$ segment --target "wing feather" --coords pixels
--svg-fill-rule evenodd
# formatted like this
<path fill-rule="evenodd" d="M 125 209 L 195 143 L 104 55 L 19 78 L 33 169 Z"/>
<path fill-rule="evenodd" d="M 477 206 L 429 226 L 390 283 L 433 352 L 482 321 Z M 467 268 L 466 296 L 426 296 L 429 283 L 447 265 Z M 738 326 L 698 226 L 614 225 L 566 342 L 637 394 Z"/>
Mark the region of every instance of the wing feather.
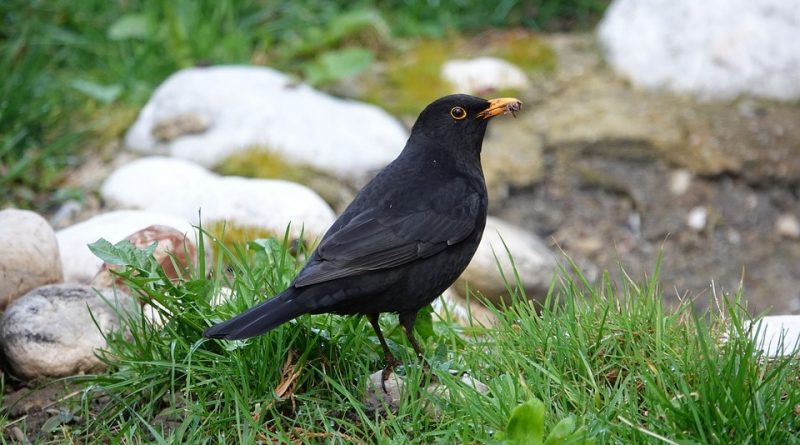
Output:
<path fill-rule="evenodd" d="M 358 214 L 336 232 L 326 236 L 309 262 L 296 278 L 294 286 L 301 287 L 354 275 L 367 271 L 392 268 L 436 254 L 468 237 L 476 228 L 480 207 L 480 195 L 476 191 L 451 207 L 442 206 L 434 197 L 419 208 L 403 212 L 396 210 L 392 212 L 372 210 Z"/>

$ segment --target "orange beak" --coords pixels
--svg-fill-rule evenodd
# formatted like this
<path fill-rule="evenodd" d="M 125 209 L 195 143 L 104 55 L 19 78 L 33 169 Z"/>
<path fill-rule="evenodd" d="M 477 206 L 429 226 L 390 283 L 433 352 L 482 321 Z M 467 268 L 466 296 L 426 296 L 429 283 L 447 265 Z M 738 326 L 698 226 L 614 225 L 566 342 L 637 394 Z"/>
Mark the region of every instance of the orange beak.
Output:
<path fill-rule="evenodd" d="M 510 113 L 515 116 L 515 113 L 521 110 L 522 102 L 515 98 L 497 98 L 489 100 L 489 107 L 477 114 L 477 118 L 489 119 L 498 115 Z"/>

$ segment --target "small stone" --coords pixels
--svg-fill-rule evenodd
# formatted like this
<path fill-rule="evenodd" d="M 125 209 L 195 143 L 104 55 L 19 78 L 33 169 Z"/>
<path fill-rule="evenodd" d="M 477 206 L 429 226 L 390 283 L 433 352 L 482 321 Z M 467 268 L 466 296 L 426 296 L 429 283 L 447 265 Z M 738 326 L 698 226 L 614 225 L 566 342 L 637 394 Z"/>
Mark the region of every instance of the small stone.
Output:
<path fill-rule="evenodd" d="M 367 381 L 366 399 L 365 404 L 370 410 L 381 412 L 385 410 L 389 412 L 395 412 L 399 406 L 405 381 L 393 371 L 387 380 L 383 382 L 383 371 L 381 370 L 370 375 Z"/>
<path fill-rule="evenodd" d="M 672 172 L 670 176 L 670 184 L 669 182 L 670 192 L 674 195 L 679 196 L 685 194 L 688 190 L 691 184 L 692 178 L 692 174 L 688 170 L 684 169 L 680 169 Z"/>
<path fill-rule="evenodd" d="M 742 242 L 741 235 L 737 230 L 731 228 L 726 231 L 726 239 L 730 244 L 734 245 L 738 245 Z"/>
<path fill-rule="evenodd" d="M 795 215 L 789 214 L 782 214 L 777 219 L 775 223 L 775 229 L 778 234 L 786 238 L 795 239 L 800 238 L 800 223 Z"/>
<path fill-rule="evenodd" d="M 108 346 L 104 336 L 121 327 L 119 313 L 132 310 L 136 311 L 134 302 L 128 294 L 107 289 L 97 291 L 86 285 L 58 284 L 36 288 L 10 305 L 0 320 L 0 343 L 13 373 L 24 380 L 45 377 L 60 377 L 102 370 L 105 366 L 96 354 Z"/>
<path fill-rule="evenodd" d="M 399 406 L 404 391 L 418 389 L 406 387 L 406 379 L 393 372 L 385 382 L 382 380 L 383 370 L 371 374 L 367 381 L 365 403 L 370 410 L 381 412 L 396 412 Z M 460 383 L 465 386 L 474 390 L 480 394 L 486 395 L 489 391 L 489 387 L 464 371 L 459 377 Z M 424 389 L 429 393 L 442 398 L 449 398 L 449 387 L 435 380 Z M 442 412 L 434 404 L 425 404 L 424 408 L 429 415 L 440 418 Z M 413 383 L 419 387 L 418 382 Z"/>
<path fill-rule="evenodd" d="M 570 242 L 570 247 L 583 255 L 590 255 L 595 253 L 599 251 L 603 248 L 603 241 L 599 237 L 595 236 L 587 236 L 583 237 L 577 238 Z"/>
<path fill-rule="evenodd" d="M 697 232 L 701 231 L 706 227 L 707 219 L 707 209 L 703 206 L 698 206 L 692 209 L 691 209 L 687 216 L 686 223 L 689 228 Z"/>
<path fill-rule="evenodd" d="M 472 59 L 456 59 L 448 61 L 443 64 L 441 74 L 442 78 L 453 86 L 453 92 L 481 95 L 490 92 L 502 90 L 524 90 L 530 87 L 530 83 L 524 71 L 515 65 L 505 60 L 493 57 L 480 57 Z"/>
<path fill-rule="evenodd" d="M 44 218 L 33 212 L 14 209 L 0 210 L 0 311 L 17 298 L 37 287 L 62 281 L 63 277 L 58 244 L 53 230 Z"/>

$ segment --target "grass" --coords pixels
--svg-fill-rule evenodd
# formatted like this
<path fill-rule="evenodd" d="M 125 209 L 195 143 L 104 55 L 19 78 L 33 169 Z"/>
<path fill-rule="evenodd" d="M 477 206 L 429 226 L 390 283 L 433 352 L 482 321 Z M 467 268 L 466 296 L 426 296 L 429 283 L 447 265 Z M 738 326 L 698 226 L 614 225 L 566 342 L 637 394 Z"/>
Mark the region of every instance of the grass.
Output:
<path fill-rule="evenodd" d="M 0 198 L 0 208 L 9 205 L 50 211 L 67 199 L 82 199 L 81 190 L 53 191 L 61 185 L 66 171 L 80 164 L 87 153 L 95 153 L 120 137 L 152 92 L 167 76 L 182 68 L 200 65 L 241 63 L 272 66 L 317 83 L 331 82 L 365 68 L 380 52 L 393 45 L 393 39 L 439 36 L 496 26 L 503 28 L 523 26 L 532 29 L 566 26 L 588 26 L 606 7 L 608 0 L 553 0 L 484 2 L 476 0 L 444 0 L 432 8 L 427 0 L 377 0 L 319 2 L 304 0 L 290 2 L 257 0 L 235 1 L 169 1 L 137 0 L 129 1 L 7 0 L 0 3 L 0 69 L 4 74 L 0 95 L 0 189 L 10 190 Z"/>
<path fill-rule="evenodd" d="M 178 284 L 168 281 L 160 270 L 140 258 L 124 273 L 131 288 L 144 300 L 156 303 L 171 316 L 162 329 L 133 316 L 125 318 L 129 335 L 111 334 L 105 358 L 110 368 L 103 374 L 72 378 L 86 388 L 61 410 L 82 421 L 64 424 L 39 438 L 42 442 L 133 443 L 495 443 L 515 407 L 536 397 L 545 403 L 547 431 L 571 415 L 597 443 L 638 444 L 642 443 L 715 444 L 800 443 L 800 367 L 795 357 L 767 360 L 748 338 L 747 317 L 739 295 L 723 298 L 720 309 L 697 315 L 688 301 L 673 309 L 664 309 L 656 275 L 640 284 L 630 280 L 615 285 L 607 278 L 597 287 L 590 286 L 575 270 L 559 275 L 540 314 L 519 296 L 500 316 L 497 328 L 463 327 L 438 318 L 431 326 L 423 315 L 418 330 L 437 378 L 449 389 L 449 395 L 405 392 L 397 412 L 373 412 L 362 403 L 366 377 L 382 367 L 380 348 L 367 322 L 359 317 L 305 316 L 249 341 L 229 342 L 202 339 L 201 332 L 210 324 L 230 316 L 285 287 L 302 261 L 288 252 L 287 243 L 272 239 L 227 248 L 217 243 L 216 272 L 207 276 L 204 263 Z M 414 358 L 390 315 L 381 320 L 395 354 L 408 364 Z M 490 388 L 485 396 L 451 376 L 450 370 L 467 371 Z M 222 285 L 233 289 L 233 298 L 216 308 L 209 303 Z M 410 379 L 422 378 L 417 366 L 406 366 L 403 371 Z M 436 418 L 422 407 L 431 405 L 442 413 Z"/>

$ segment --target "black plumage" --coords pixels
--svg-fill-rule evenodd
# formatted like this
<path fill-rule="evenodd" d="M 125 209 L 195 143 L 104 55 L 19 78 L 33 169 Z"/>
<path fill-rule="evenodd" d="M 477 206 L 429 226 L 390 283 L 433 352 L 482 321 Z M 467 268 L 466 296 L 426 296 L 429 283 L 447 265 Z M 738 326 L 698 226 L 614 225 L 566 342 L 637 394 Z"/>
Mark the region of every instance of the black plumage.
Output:
<path fill-rule="evenodd" d="M 214 338 L 241 339 L 259 335 L 302 314 L 332 313 L 367 315 L 382 345 L 389 370 L 396 362 L 386 344 L 378 324 L 378 314 L 385 312 L 398 313 L 401 324 L 417 354 L 421 357 L 422 352 L 412 333 L 417 311 L 431 302 L 456 280 L 466 267 L 477 249 L 486 222 L 488 199 L 480 158 L 482 143 L 489 119 L 494 116 L 520 110 L 519 100 L 507 98 L 487 100 L 467 95 L 451 95 L 436 100 L 422 111 L 401 154 L 370 181 L 328 230 L 306 264 L 289 287 L 278 295 L 229 320 L 209 328 L 203 335 Z"/>

